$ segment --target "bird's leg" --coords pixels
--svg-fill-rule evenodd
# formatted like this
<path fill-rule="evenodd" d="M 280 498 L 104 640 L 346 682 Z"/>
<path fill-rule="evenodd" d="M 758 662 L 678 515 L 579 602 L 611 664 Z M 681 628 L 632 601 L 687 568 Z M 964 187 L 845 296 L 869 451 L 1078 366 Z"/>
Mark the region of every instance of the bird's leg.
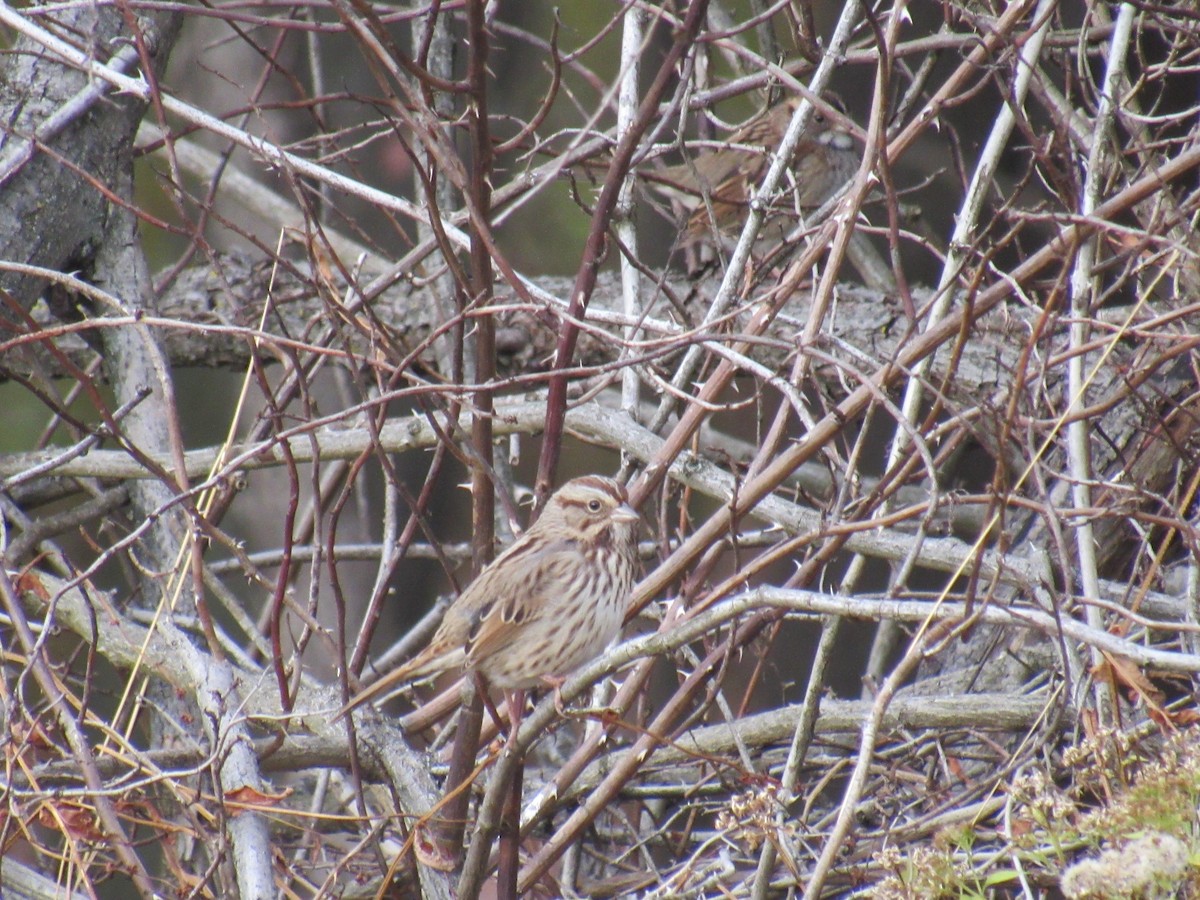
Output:
<path fill-rule="evenodd" d="M 561 693 L 561 689 L 567 678 L 562 676 L 553 676 L 547 675 L 540 678 L 545 687 L 553 689 L 553 701 L 555 709 L 560 717 L 565 718 L 567 715 Z"/>

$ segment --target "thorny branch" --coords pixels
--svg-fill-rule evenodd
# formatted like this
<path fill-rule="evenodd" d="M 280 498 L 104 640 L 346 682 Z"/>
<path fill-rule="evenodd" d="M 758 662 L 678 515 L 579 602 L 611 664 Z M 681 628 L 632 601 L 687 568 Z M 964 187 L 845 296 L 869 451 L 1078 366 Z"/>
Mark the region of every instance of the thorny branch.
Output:
<path fill-rule="evenodd" d="M 390 711 L 332 721 L 349 692 L 416 648 L 434 621 L 421 618 L 529 520 L 526 507 L 569 472 L 625 470 L 643 518 L 641 578 L 622 640 L 527 712 L 517 740 L 529 753 L 518 835 L 503 851 L 505 871 L 530 896 L 962 895 L 1012 877 L 1025 893 L 1057 884 L 1079 847 L 1124 839 L 1072 815 L 1070 836 L 1010 828 L 1029 770 L 1099 814 L 1120 803 L 1134 754 L 1153 759 L 1161 734 L 1192 725 L 1200 638 L 1196 354 L 1200 141 L 1194 85 L 1200 30 L 1182 5 L 1091 7 L 1058 0 L 990 5 L 845 4 L 838 24 L 794 16 L 796 4 L 756 4 L 745 22 L 719 2 L 604 10 L 451 3 L 401 11 L 355 0 L 312 9 L 0 7 L 6 41 L 0 99 L 0 364 L 6 431 L 0 458 L 5 756 L 0 823 L 3 892 L 94 895 L 107 878 L 149 895 L 180 887 L 196 896 L 478 893 L 497 871 L 491 834 L 515 758 L 466 741 L 457 765 L 475 778 L 459 791 L 443 765 L 460 691 L 413 686 Z M 733 209 L 728 235 L 705 233 L 654 189 L 666 170 L 760 149 L 752 183 L 706 185 L 704 210 Z M 816 209 L 795 192 L 821 128 L 852 152 L 851 175 Z M 792 125 L 749 151 L 728 144 L 782 96 Z M 465 831 L 462 871 L 423 825 L 449 808 Z M 911 881 L 931 853 L 945 859 L 952 885 Z M 874 253 L 894 292 L 858 265 Z M 933 839 L 951 825 L 972 829 L 959 845 Z"/>

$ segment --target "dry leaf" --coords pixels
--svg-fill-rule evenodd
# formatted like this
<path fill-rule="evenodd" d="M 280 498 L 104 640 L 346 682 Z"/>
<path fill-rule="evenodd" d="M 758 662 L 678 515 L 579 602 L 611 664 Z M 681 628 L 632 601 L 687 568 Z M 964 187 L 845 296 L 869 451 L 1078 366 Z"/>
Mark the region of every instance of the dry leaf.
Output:
<path fill-rule="evenodd" d="M 98 825 L 97 817 L 93 808 L 76 803 L 61 801 L 57 803 L 48 800 L 39 808 L 38 817 L 39 822 L 48 827 L 60 829 L 73 840 L 98 843 L 104 841 L 105 835 Z"/>
<path fill-rule="evenodd" d="M 231 805 L 257 808 L 278 806 L 282 800 L 286 799 L 293 791 L 289 788 L 278 794 L 267 794 L 249 786 L 244 786 L 225 793 L 225 801 Z"/>
<path fill-rule="evenodd" d="M 452 872 L 455 867 L 455 861 L 452 855 L 446 852 L 443 847 L 431 838 L 426 828 L 422 825 L 418 825 L 413 833 L 414 849 L 418 860 L 424 865 L 439 871 Z"/>

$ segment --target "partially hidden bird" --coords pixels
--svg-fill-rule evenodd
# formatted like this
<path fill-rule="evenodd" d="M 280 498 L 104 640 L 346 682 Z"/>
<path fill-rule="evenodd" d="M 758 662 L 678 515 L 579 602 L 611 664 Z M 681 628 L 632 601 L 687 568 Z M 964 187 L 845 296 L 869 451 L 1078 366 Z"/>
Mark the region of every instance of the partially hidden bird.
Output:
<path fill-rule="evenodd" d="M 380 678 L 351 699 L 339 716 L 407 681 L 453 669 L 463 669 L 508 694 L 511 717 L 521 715 L 512 705 L 525 689 L 555 683 L 596 656 L 615 638 L 622 625 L 636 572 L 638 515 L 629 505 L 625 488 L 611 478 L 589 475 L 568 481 L 551 496 L 538 520 L 479 574 L 451 605 L 428 646 L 410 661 Z"/>
<path fill-rule="evenodd" d="M 642 173 L 647 182 L 660 193 L 678 202 L 687 216 L 686 241 L 714 240 L 731 230 L 741 230 L 752 191 L 757 188 L 771 161 L 770 153 L 779 144 L 801 99 L 790 96 L 733 133 L 722 148 L 701 151 L 684 163 Z M 818 110 L 797 145 L 789 167 L 790 190 L 783 190 L 774 207 L 776 214 L 789 208 L 812 209 L 825 202 L 850 180 L 862 159 L 850 134 Z M 840 112 L 841 102 L 829 93 L 821 99 Z"/>

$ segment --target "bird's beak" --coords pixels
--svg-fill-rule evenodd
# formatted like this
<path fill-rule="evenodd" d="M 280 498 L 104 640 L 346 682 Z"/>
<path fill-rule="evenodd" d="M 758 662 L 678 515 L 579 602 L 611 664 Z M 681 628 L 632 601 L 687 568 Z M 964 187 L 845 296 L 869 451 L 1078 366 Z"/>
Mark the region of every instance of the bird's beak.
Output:
<path fill-rule="evenodd" d="M 625 523 L 634 523 L 640 520 L 639 514 L 627 504 L 623 503 L 613 511 L 612 517 L 615 521 Z"/>

